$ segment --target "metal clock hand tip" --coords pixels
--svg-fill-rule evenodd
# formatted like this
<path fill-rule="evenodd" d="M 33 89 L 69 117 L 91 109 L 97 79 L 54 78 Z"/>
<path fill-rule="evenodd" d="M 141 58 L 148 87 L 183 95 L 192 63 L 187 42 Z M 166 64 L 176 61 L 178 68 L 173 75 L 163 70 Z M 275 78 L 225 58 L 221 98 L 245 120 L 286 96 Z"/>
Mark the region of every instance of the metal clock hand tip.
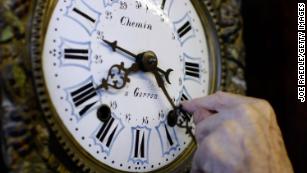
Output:
<path fill-rule="evenodd" d="M 113 42 L 111 42 L 107 40 L 103 39 L 103 41 L 109 45 L 115 53 L 117 46 L 117 41 L 116 40 Z"/>
<path fill-rule="evenodd" d="M 103 41 L 109 45 L 115 53 L 116 49 L 117 49 L 131 56 L 132 58 L 133 56 L 136 60 L 138 58 L 137 55 L 129 51 L 128 50 L 121 47 L 117 45 L 117 40 L 113 41 L 113 42 L 103 39 Z"/>
<path fill-rule="evenodd" d="M 166 80 L 170 85 L 171 83 L 169 79 L 169 77 L 170 73 L 174 70 L 173 69 L 169 69 L 166 71 L 163 70 L 158 67 L 158 71 L 163 74 Z"/>

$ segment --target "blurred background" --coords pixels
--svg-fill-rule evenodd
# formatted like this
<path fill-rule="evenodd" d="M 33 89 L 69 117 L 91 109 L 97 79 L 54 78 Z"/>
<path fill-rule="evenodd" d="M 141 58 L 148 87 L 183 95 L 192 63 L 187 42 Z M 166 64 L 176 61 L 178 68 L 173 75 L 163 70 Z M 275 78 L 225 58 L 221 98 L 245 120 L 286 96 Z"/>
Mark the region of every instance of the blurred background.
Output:
<path fill-rule="evenodd" d="M 246 69 L 247 95 L 266 99 L 271 103 L 276 113 L 279 125 L 282 131 L 288 153 L 293 166 L 296 173 L 307 173 L 307 167 L 307 103 L 300 103 L 297 99 L 297 3 L 300 1 L 284 0 L 258 0 L 254 1 L 246 0 L 242 0 L 242 12 L 244 24 L 244 40 L 246 47 Z"/>

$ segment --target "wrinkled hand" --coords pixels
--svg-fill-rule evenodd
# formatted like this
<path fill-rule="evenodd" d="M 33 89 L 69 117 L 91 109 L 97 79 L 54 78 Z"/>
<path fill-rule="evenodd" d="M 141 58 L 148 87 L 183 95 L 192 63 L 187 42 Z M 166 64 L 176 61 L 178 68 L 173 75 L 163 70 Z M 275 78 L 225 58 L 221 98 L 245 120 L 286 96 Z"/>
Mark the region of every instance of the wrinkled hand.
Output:
<path fill-rule="evenodd" d="M 198 148 L 194 156 L 191 173 L 280 173 L 293 173 L 291 164 L 287 155 L 281 133 L 276 120 L 275 114 L 269 103 L 263 100 L 231 94 L 220 92 L 215 94 L 183 103 L 184 109 L 193 113 L 195 124 L 196 122 L 196 137 L 198 144 Z"/>

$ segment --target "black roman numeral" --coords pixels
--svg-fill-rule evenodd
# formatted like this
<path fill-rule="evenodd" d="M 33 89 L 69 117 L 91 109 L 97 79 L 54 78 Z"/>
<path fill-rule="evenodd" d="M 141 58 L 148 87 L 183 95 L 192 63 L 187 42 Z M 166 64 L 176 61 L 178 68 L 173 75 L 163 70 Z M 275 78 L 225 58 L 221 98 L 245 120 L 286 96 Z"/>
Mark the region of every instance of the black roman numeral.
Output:
<path fill-rule="evenodd" d="M 129 161 L 132 161 L 133 163 L 140 164 L 148 163 L 148 143 L 149 141 L 150 129 L 149 129 L 145 127 L 136 127 L 138 128 L 132 127 L 132 134 L 131 147 L 129 157 Z"/>
<path fill-rule="evenodd" d="M 180 38 L 181 38 L 192 29 L 191 25 L 189 21 L 188 21 L 186 22 L 185 22 L 183 26 L 180 27 L 177 31 L 178 34 Z"/>
<path fill-rule="evenodd" d="M 72 100 L 74 104 L 75 107 L 77 108 L 81 107 L 84 103 L 97 95 L 96 91 L 93 85 L 93 83 L 89 83 L 72 92 L 71 93 Z M 96 101 L 93 102 L 88 104 L 82 107 L 80 111 L 79 110 L 79 115 L 82 116 L 93 106 L 95 105 Z"/>
<path fill-rule="evenodd" d="M 165 127 L 166 135 L 169 145 L 172 146 L 174 143 L 172 138 L 167 128 L 166 124 L 163 126 Z"/>
<path fill-rule="evenodd" d="M 101 14 L 100 12 L 95 10 L 89 6 L 89 3 L 91 2 L 81 0 L 75 2 L 74 6 L 67 8 L 67 17 L 68 17 L 75 21 L 77 25 L 78 25 L 85 29 L 87 33 L 91 35 L 96 29 L 97 24 L 97 20 L 100 18 Z"/>
<path fill-rule="evenodd" d="M 80 10 L 76 8 L 73 8 L 74 13 L 75 12 L 86 19 L 93 23 L 95 23 L 95 19 L 94 19 L 85 13 Z"/>
<path fill-rule="evenodd" d="M 166 0 L 162 0 L 161 9 L 164 10 L 165 6 Z"/>
<path fill-rule="evenodd" d="M 181 101 L 185 101 L 189 100 L 187 96 L 183 93 L 180 99 Z"/>
<path fill-rule="evenodd" d="M 179 145 L 178 140 L 176 136 L 176 133 L 173 127 L 167 126 L 166 123 L 161 123 L 160 125 L 156 127 L 156 128 L 158 132 L 161 143 L 162 151 L 163 156 L 164 155 L 169 155 L 171 150 L 176 150 Z"/>
<path fill-rule="evenodd" d="M 134 157 L 137 158 L 145 158 L 144 149 L 145 151 L 145 145 L 144 147 L 145 143 L 144 145 L 145 141 L 145 135 L 144 133 L 140 134 L 142 132 L 138 129 L 137 128 L 136 132 L 134 152 Z"/>
<path fill-rule="evenodd" d="M 200 78 L 200 68 L 199 64 L 195 63 L 187 62 L 185 62 L 185 74 L 188 76 L 196 78 Z"/>
<path fill-rule="evenodd" d="M 186 88 L 184 87 L 183 91 L 180 98 L 181 101 L 186 101 L 191 100 L 191 98 L 188 93 Z M 181 112 L 180 115 L 180 117 L 184 119 L 182 120 L 185 120 L 190 121 L 192 116 L 190 113 L 183 111 L 185 112 Z M 181 121 L 180 119 L 179 121 Z"/>
<path fill-rule="evenodd" d="M 105 145 L 105 147 L 110 148 L 111 145 L 113 140 L 114 140 L 115 135 L 118 131 L 120 129 L 119 125 L 115 120 L 113 117 L 110 117 L 102 126 L 96 135 L 96 137 L 101 143 Z"/>
<path fill-rule="evenodd" d="M 64 58 L 67 59 L 82 60 L 88 60 L 89 58 L 89 50 L 85 49 L 79 49 L 68 48 L 64 49 Z"/>

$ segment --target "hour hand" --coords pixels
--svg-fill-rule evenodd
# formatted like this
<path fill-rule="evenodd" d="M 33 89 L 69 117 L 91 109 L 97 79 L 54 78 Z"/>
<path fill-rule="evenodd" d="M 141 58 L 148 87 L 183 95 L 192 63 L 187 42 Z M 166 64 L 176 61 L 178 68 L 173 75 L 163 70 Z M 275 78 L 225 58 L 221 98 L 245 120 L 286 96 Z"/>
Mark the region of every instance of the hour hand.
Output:
<path fill-rule="evenodd" d="M 107 77 L 108 78 L 103 78 L 102 81 L 101 85 L 97 88 L 103 88 L 108 91 L 109 87 L 116 89 L 120 89 L 124 88 L 127 83 L 131 81 L 130 80 L 128 76 L 131 72 L 136 72 L 140 69 L 139 68 L 137 63 L 133 63 L 129 68 L 125 68 L 123 62 L 120 63 L 122 64 L 116 64 L 112 66 L 109 70 Z"/>
<path fill-rule="evenodd" d="M 158 67 L 158 71 L 163 74 L 163 75 L 168 83 L 171 84 L 170 79 L 169 81 L 169 77 L 170 73 L 174 70 L 170 68 L 165 71 L 159 68 Z"/>

